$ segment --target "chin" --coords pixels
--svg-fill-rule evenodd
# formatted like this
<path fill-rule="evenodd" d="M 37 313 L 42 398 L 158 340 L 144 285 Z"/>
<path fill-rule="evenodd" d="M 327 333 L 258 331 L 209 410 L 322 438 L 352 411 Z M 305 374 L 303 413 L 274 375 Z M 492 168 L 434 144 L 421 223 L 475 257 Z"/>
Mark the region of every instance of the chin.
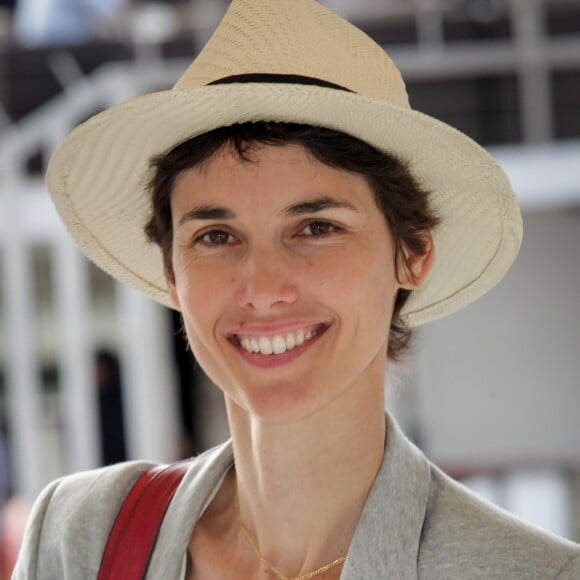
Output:
<path fill-rule="evenodd" d="M 243 408 L 252 416 L 265 422 L 274 423 L 289 423 L 303 420 L 315 414 L 329 403 L 319 395 L 315 396 L 312 392 L 308 393 L 306 389 L 297 389 L 295 384 L 290 386 L 279 385 L 245 394 Z"/>

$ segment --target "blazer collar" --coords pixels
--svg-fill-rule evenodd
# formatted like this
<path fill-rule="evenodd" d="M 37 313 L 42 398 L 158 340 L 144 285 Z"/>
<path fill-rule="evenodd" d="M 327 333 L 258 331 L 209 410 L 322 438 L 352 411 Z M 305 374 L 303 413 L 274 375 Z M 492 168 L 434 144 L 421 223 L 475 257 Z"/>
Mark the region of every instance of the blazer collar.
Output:
<path fill-rule="evenodd" d="M 417 580 L 417 564 L 421 534 L 427 506 L 430 481 L 430 468 L 427 459 L 403 434 L 393 418 L 386 414 L 387 433 L 384 458 L 368 497 L 348 552 L 340 580 L 366 580 L 377 577 L 392 578 L 399 580 Z M 181 578 L 181 563 L 194 525 L 220 479 L 234 462 L 231 441 L 227 442 L 203 454 L 193 461 L 167 510 L 147 574 L 147 579 L 163 578 L 172 579 Z"/>
<path fill-rule="evenodd" d="M 417 580 L 417 565 L 421 535 L 426 513 L 430 482 L 430 469 L 428 460 L 403 434 L 394 419 L 386 414 L 387 434 L 384 458 L 368 497 L 360 520 L 352 540 L 341 576 L 343 580 L 364 580 L 371 577 L 394 578 L 398 580 Z"/>

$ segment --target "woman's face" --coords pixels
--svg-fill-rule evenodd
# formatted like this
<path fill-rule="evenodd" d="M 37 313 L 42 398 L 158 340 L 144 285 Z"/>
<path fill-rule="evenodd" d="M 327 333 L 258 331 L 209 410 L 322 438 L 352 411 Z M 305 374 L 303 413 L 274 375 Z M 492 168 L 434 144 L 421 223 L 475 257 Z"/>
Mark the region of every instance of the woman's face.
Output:
<path fill-rule="evenodd" d="M 300 145 L 276 146 L 256 146 L 250 162 L 241 160 L 224 148 L 207 165 L 185 171 L 177 178 L 170 203 L 174 230 L 173 249 L 174 283 L 170 283 L 171 298 L 182 313 L 188 338 L 196 359 L 212 380 L 242 409 L 267 421 L 290 421 L 308 416 L 340 397 L 348 388 L 383 389 L 386 349 L 393 302 L 399 286 L 395 274 L 391 234 L 366 181 L 360 176 L 327 166 L 311 158 Z"/>

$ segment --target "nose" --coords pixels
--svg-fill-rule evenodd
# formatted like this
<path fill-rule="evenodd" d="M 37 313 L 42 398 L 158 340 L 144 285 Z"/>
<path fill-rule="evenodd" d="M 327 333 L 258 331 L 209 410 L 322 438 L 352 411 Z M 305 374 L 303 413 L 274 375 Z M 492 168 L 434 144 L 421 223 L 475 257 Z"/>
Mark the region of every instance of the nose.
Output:
<path fill-rule="evenodd" d="M 237 296 L 238 302 L 241 307 L 264 313 L 270 312 L 275 309 L 294 303 L 298 296 L 298 290 L 296 282 L 296 271 L 292 267 L 281 251 L 256 249 L 248 253 L 243 263 Z"/>

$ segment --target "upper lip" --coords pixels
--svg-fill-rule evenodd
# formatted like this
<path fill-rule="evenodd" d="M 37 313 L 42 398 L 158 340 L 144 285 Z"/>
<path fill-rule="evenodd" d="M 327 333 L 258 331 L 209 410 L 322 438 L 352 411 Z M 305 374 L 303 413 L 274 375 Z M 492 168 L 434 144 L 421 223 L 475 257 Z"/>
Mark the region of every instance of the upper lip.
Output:
<path fill-rule="evenodd" d="M 330 321 L 300 321 L 298 322 L 290 322 L 270 324 L 251 324 L 239 326 L 230 330 L 226 335 L 231 338 L 242 336 L 270 336 L 281 335 L 303 329 L 305 331 L 317 329 L 321 327 L 329 327 Z"/>

